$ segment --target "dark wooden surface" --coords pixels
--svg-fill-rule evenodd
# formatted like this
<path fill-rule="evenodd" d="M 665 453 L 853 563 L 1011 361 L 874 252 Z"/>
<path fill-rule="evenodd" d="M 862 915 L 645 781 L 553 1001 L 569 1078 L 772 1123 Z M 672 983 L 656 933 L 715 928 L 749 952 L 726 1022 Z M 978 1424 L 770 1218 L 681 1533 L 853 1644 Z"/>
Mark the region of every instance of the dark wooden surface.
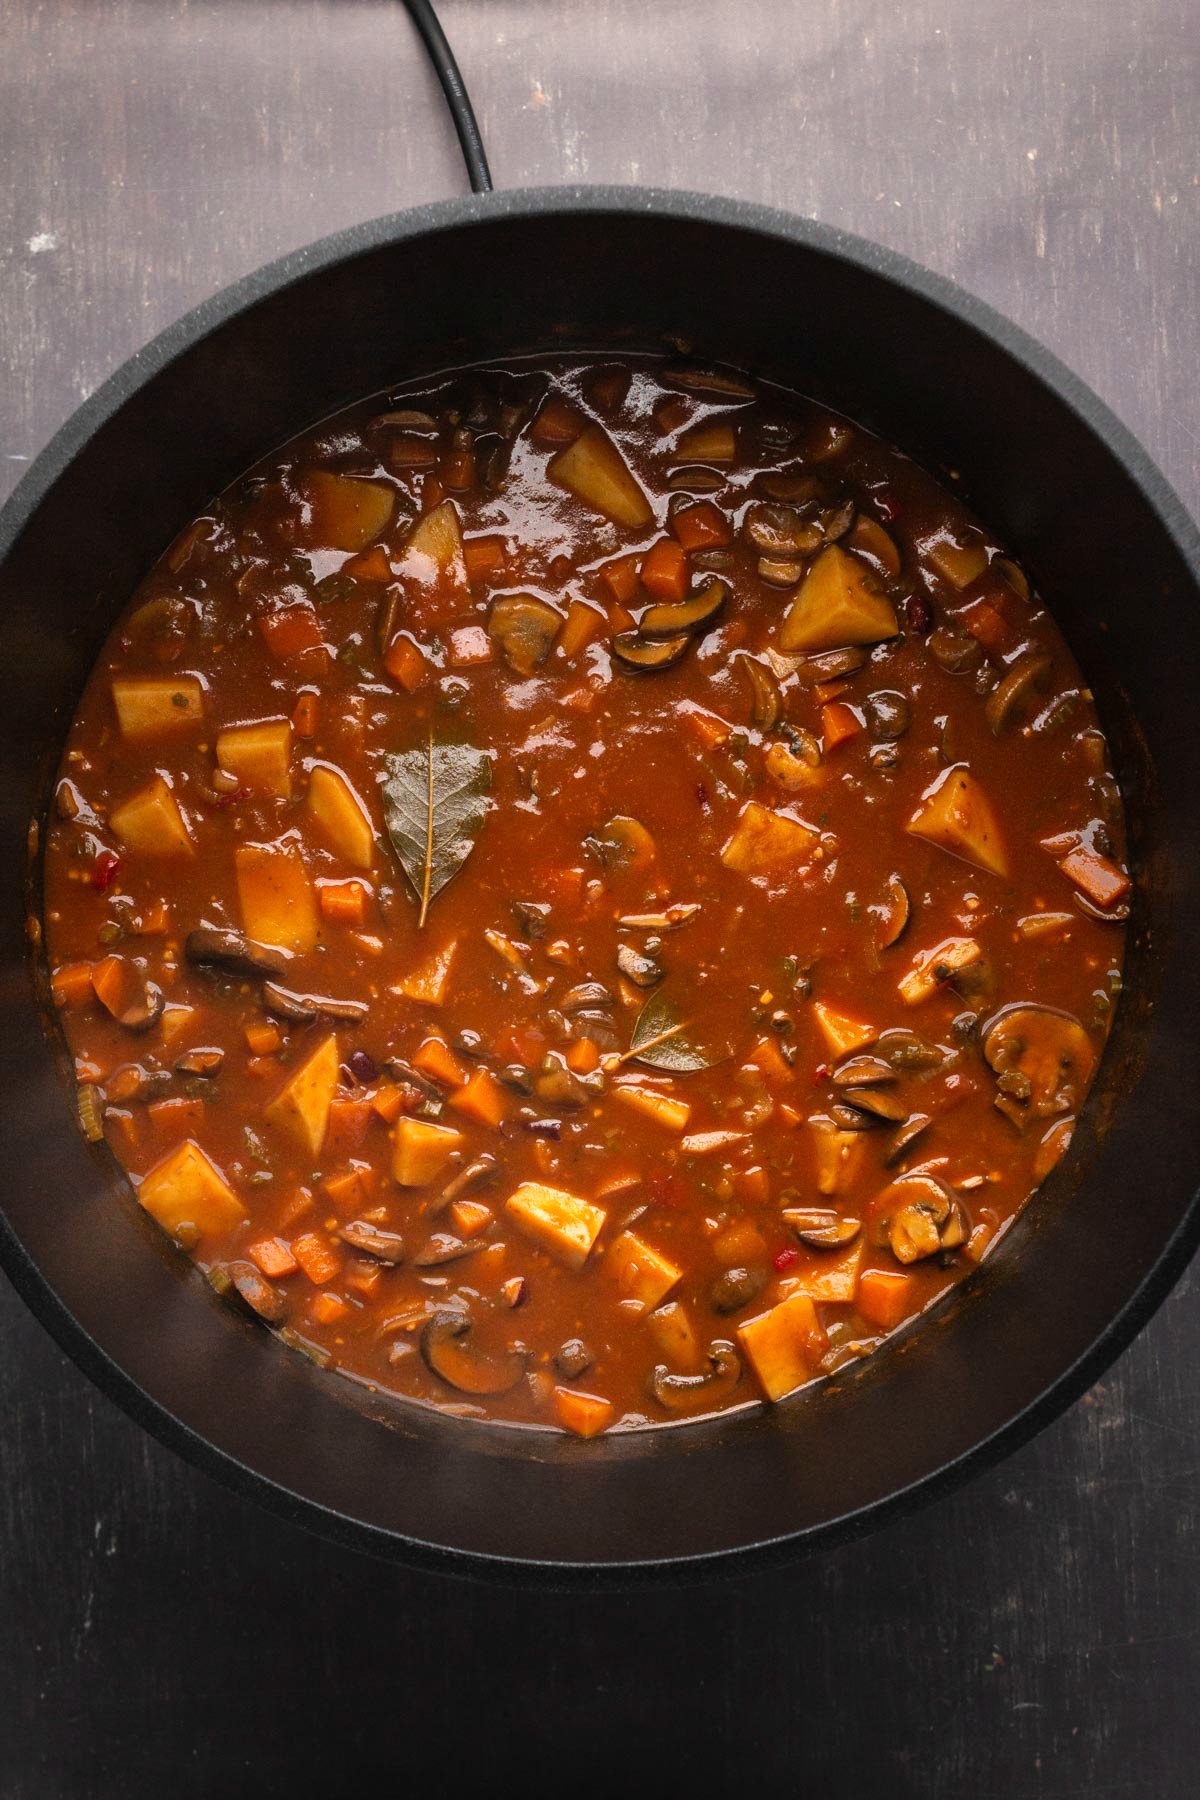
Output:
<path fill-rule="evenodd" d="M 764 1578 L 631 1597 L 510 1594 L 394 1572 L 285 1528 L 178 1463 L 96 1394 L 0 1285 L 0 1800 L 234 1794 L 403 1792 L 444 1772 L 469 1794 L 511 1778 L 523 1793 L 672 1789 L 938 1797 L 1192 1796 L 1200 1757 L 1200 1284 L 1192 1274 L 1109 1377 L 1037 1442 L 959 1495 L 862 1543 Z M 974 288 L 1049 343 L 1111 402 L 1198 510 L 1197 17 L 1186 0 L 482 0 L 443 0 L 442 11 L 477 103 L 498 186 L 575 180 L 655 182 L 763 199 L 881 239 Z M 464 188 L 450 127 L 405 16 L 388 0 L 0 0 L 0 494 L 83 396 L 147 336 L 236 275 L 331 228 Z"/>

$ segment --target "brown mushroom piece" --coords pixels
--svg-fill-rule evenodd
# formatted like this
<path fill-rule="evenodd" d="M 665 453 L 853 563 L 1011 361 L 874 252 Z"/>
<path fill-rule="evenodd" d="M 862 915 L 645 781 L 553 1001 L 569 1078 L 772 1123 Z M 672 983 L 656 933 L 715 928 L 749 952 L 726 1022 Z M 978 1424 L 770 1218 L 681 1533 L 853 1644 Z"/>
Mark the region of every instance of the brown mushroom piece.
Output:
<path fill-rule="evenodd" d="M 756 569 L 757 576 L 768 585 L 780 588 L 788 588 L 797 585 L 802 578 L 804 571 L 803 563 L 795 559 L 768 557 L 764 556 L 759 558 Z"/>
<path fill-rule="evenodd" d="M 693 1411 L 699 1406 L 715 1407 L 721 1404 L 737 1385 L 741 1375 L 741 1361 L 732 1345 L 724 1341 L 717 1341 L 710 1346 L 707 1359 L 708 1367 L 705 1371 L 691 1375 L 675 1373 L 664 1364 L 655 1365 L 649 1384 L 654 1398 L 664 1409 L 674 1412 Z"/>
<path fill-rule="evenodd" d="M 653 640 L 646 638 L 638 630 L 627 630 L 617 634 L 611 643 L 616 658 L 626 667 L 637 672 L 652 673 L 671 667 L 683 657 L 692 641 L 690 634 L 681 634 L 675 637 Z"/>
<path fill-rule="evenodd" d="M 1014 723 L 1022 705 L 1036 691 L 1044 686 L 1052 665 L 1052 659 L 1047 653 L 1035 651 L 1021 657 L 1011 666 L 988 697 L 984 706 L 985 717 L 994 735 L 999 735 Z"/>
<path fill-rule="evenodd" d="M 692 394 L 703 395 L 725 400 L 752 400 L 756 391 L 745 378 L 735 373 L 720 369 L 688 364 L 674 364 L 664 367 L 661 376 L 663 382 Z"/>
<path fill-rule="evenodd" d="M 354 1024 L 362 1022 L 367 1016 L 369 1009 L 366 1003 L 323 996 L 299 994 L 272 981 L 266 981 L 263 988 L 263 1005 L 268 1012 L 289 1022 L 306 1023 L 322 1016 L 336 1021 Z"/>
<path fill-rule="evenodd" d="M 932 1174 L 915 1172 L 892 1183 L 874 1202 L 873 1209 L 882 1224 L 883 1238 L 897 1260 L 906 1265 L 935 1254 L 941 1250 L 955 1248 L 965 1240 L 965 1224 L 961 1208 L 949 1188 Z"/>
<path fill-rule="evenodd" d="M 478 1396 L 506 1393 L 520 1381 L 525 1372 L 526 1360 L 522 1352 L 513 1350 L 498 1358 L 486 1357 L 471 1344 L 472 1323 L 465 1311 L 443 1309 L 434 1313 L 423 1327 L 420 1338 L 421 1353 L 428 1367 L 443 1380 L 460 1392 Z"/>
<path fill-rule="evenodd" d="M 877 1120 L 893 1123 L 902 1123 L 908 1116 L 909 1110 L 897 1096 L 872 1085 L 844 1089 L 844 1098 L 847 1103 Z"/>
<path fill-rule="evenodd" d="M 766 1284 L 767 1275 L 765 1270 L 740 1266 L 725 1270 L 713 1283 L 710 1289 L 710 1302 L 714 1310 L 722 1315 L 734 1313 L 755 1299 Z"/>
<path fill-rule="evenodd" d="M 1042 1004 L 1032 1003 L 1006 1006 L 985 1025 L 981 1039 L 983 1054 L 1001 1089 L 996 1103 L 1009 1102 L 1000 1108 L 1019 1126 L 1029 1117 L 1043 1118 L 1074 1111 L 1086 1089 L 1095 1065 L 1095 1051 L 1085 1029 L 1073 1015 Z"/>
<path fill-rule="evenodd" d="M 655 986 L 663 979 L 664 971 L 662 964 L 653 956 L 637 951 L 633 946 L 623 943 L 618 946 L 616 960 L 619 971 L 629 981 L 639 988 L 650 988 Z"/>
<path fill-rule="evenodd" d="M 891 690 L 878 690 L 867 697 L 864 708 L 869 733 L 878 742 L 896 742 L 908 731 L 911 717 L 910 703 L 904 694 Z"/>
<path fill-rule="evenodd" d="M 861 1231 L 861 1220 L 851 1217 L 842 1217 L 832 1210 L 811 1208 L 784 1208 L 782 1215 L 800 1242 L 813 1249 L 829 1249 L 842 1248 L 854 1241 Z"/>
<path fill-rule="evenodd" d="M 485 1184 L 494 1176 L 499 1167 L 498 1159 L 489 1153 L 484 1153 L 458 1171 L 444 1186 L 433 1210 L 439 1211 L 451 1202 L 477 1186 Z"/>
<path fill-rule="evenodd" d="M 823 542 L 822 530 L 811 520 L 805 519 L 794 506 L 770 502 L 756 502 L 748 510 L 743 530 L 760 555 L 771 559 L 805 557 L 812 554 Z"/>
<path fill-rule="evenodd" d="M 713 623 L 723 608 L 729 592 L 728 584 L 714 576 L 696 593 L 679 602 L 666 602 L 649 606 L 639 620 L 638 631 L 644 638 L 667 639 L 681 633 L 699 634 Z"/>
<path fill-rule="evenodd" d="M 480 1248 L 478 1243 L 464 1240 L 449 1232 L 434 1232 L 413 1259 L 417 1267 L 438 1267 L 472 1254 Z"/>
<path fill-rule="evenodd" d="M 238 931 L 209 927 L 198 927 L 189 933 L 185 941 L 184 950 L 186 959 L 195 966 L 215 968 L 227 973 L 250 977 L 263 976 L 272 977 L 284 974 L 290 959 L 285 952 L 256 942 Z"/>
<path fill-rule="evenodd" d="M 880 920 L 879 948 L 887 948 L 896 944 L 907 929 L 911 916 L 911 902 L 906 885 L 897 873 L 889 877 L 884 903 L 875 910 Z"/>
<path fill-rule="evenodd" d="M 737 663 L 748 683 L 752 701 L 752 720 L 755 727 L 764 732 L 772 731 L 778 725 L 784 710 L 783 696 L 775 676 L 765 664 L 752 655 L 744 654 L 737 658 Z"/>
<path fill-rule="evenodd" d="M 883 1158 L 885 1167 L 891 1167 L 902 1160 L 912 1146 L 928 1128 L 932 1122 L 931 1114 L 914 1113 L 898 1128 Z"/>
<path fill-rule="evenodd" d="M 504 595 L 493 602 L 488 617 L 487 632 L 500 646 L 510 666 L 520 675 L 529 676 L 546 658 L 562 623 L 562 615 L 548 602 L 529 594 Z"/>
<path fill-rule="evenodd" d="M 563 1343 L 553 1358 L 554 1367 L 560 1377 L 567 1380 L 579 1379 L 593 1366 L 594 1357 L 580 1338 L 572 1338 Z"/>
<path fill-rule="evenodd" d="M 268 1323 L 278 1323 L 285 1316 L 287 1309 L 285 1298 L 261 1273 L 253 1264 L 247 1261 L 237 1261 L 228 1265 L 227 1270 L 231 1286 L 245 1304 L 258 1316 Z"/>
<path fill-rule="evenodd" d="M 395 1266 L 403 1260 L 405 1251 L 403 1238 L 397 1233 L 384 1230 L 367 1221 L 353 1221 L 338 1228 L 338 1235 L 342 1241 L 386 1266 Z"/>
<path fill-rule="evenodd" d="M 224 1060 L 224 1051 L 216 1046 L 211 1048 L 198 1048 L 188 1052 L 174 1064 L 175 1074 L 211 1079 L 220 1074 Z"/>
<path fill-rule="evenodd" d="M 888 1062 L 871 1055 L 855 1055 L 839 1065 L 833 1072 L 830 1078 L 834 1085 L 843 1088 L 859 1088 L 890 1084 L 896 1080 L 896 1072 Z"/>

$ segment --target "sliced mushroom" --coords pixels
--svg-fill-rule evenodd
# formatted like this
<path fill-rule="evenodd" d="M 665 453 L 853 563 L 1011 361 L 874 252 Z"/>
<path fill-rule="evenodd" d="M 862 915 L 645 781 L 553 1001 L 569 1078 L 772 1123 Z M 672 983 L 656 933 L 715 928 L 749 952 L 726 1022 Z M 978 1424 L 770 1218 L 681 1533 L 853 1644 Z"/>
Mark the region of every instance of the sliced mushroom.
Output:
<path fill-rule="evenodd" d="M 784 700 L 779 684 L 771 670 L 757 658 L 747 653 L 737 657 L 737 664 L 748 682 L 751 694 L 753 724 L 761 731 L 772 731 L 778 725 L 784 710 Z"/>
<path fill-rule="evenodd" d="M 432 1315 L 423 1328 L 420 1339 L 421 1352 L 428 1367 L 443 1380 L 459 1391 L 477 1396 L 494 1395 L 509 1391 L 524 1375 L 527 1360 L 522 1352 L 514 1350 L 499 1358 L 484 1357 L 470 1342 L 472 1323 L 466 1312 L 443 1308 Z"/>
<path fill-rule="evenodd" d="M 726 477 L 717 471 L 700 466 L 685 466 L 673 470 L 667 475 L 666 486 L 670 492 L 707 493 L 715 492 L 725 487 Z"/>
<path fill-rule="evenodd" d="M 232 1287 L 247 1306 L 268 1323 L 277 1323 L 285 1316 L 287 1309 L 285 1298 L 261 1273 L 253 1264 L 247 1261 L 237 1261 L 228 1265 L 226 1272 Z"/>
<path fill-rule="evenodd" d="M 896 1072 L 889 1063 L 877 1057 L 868 1055 L 856 1055 L 839 1065 L 832 1073 L 831 1080 L 835 1086 L 846 1088 L 859 1088 L 890 1084 L 896 1080 Z"/>
<path fill-rule="evenodd" d="M 663 912 L 621 915 L 617 923 L 623 929 L 642 929 L 652 931 L 660 931 L 676 929 L 688 923 L 698 915 L 701 909 L 700 903 L 672 903 Z"/>
<path fill-rule="evenodd" d="M 565 1380 L 574 1380 L 580 1378 L 593 1366 L 594 1357 L 580 1338 L 574 1338 L 566 1341 L 554 1355 L 553 1361 L 556 1372 Z"/>
<path fill-rule="evenodd" d="M 365 1002 L 337 999 L 331 997 L 299 994 L 273 981 L 266 981 L 263 986 L 262 997 L 264 1008 L 275 1016 L 291 1022 L 306 1023 L 320 1017 L 348 1023 L 361 1023 L 367 1016 L 369 1009 Z"/>
<path fill-rule="evenodd" d="M 741 1361 L 731 1343 L 718 1341 L 710 1345 L 708 1355 L 708 1370 L 695 1374 L 674 1373 L 666 1364 L 658 1364 L 652 1372 L 650 1384 L 652 1395 L 665 1410 L 676 1412 L 690 1411 L 701 1405 L 718 1406 L 738 1383 L 741 1373 Z"/>
<path fill-rule="evenodd" d="M 405 1252 L 404 1239 L 397 1233 L 384 1230 L 367 1221 L 354 1221 L 339 1227 L 338 1236 L 353 1248 L 368 1255 L 385 1266 L 395 1266 L 403 1260 Z"/>
<path fill-rule="evenodd" d="M 847 1088 L 844 1092 L 844 1100 L 859 1110 L 867 1113 L 877 1120 L 894 1123 L 902 1123 L 908 1116 L 908 1109 L 897 1096 L 873 1086 Z"/>
<path fill-rule="evenodd" d="M 983 650 L 979 640 L 964 629 L 953 625 L 943 624 L 936 627 L 930 634 L 927 641 L 930 652 L 941 667 L 949 673 L 967 673 L 978 667 L 982 660 Z"/>
<path fill-rule="evenodd" d="M 752 400 L 756 391 L 744 376 L 722 369 L 689 364 L 674 364 L 663 367 L 660 379 L 666 384 L 684 389 L 688 393 L 706 395 L 725 400 Z"/>
<path fill-rule="evenodd" d="M 828 509 L 821 515 L 820 525 L 825 541 L 830 543 L 838 541 L 849 532 L 854 522 L 856 509 L 853 501 L 848 500 L 835 507 Z"/>
<path fill-rule="evenodd" d="M 187 1053 L 174 1064 L 175 1073 L 210 1079 L 215 1078 L 221 1071 L 224 1060 L 224 1050 L 214 1047 L 212 1048 L 197 1048 Z"/>
<path fill-rule="evenodd" d="M 612 642 L 613 651 L 620 662 L 631 670 L 647 673 L 661 671 L 674 665 L 684 656 L 691 642 L 691 634 L 681 634 L 675 637 L 656 640 L 649 640 L 634 629 L 617 633 Z"/>
<path fill-rule="evenodd" d="M 806 557 L 818 549 L 823 541 L 823 534 L 819 526 L 804 517 L 794 506 L 760 501 L 753 504 L 748 510 L 743 528 L 746 535 L 760 554 L 769 558 L 785 558 Z"/>
<path fill-rule="evenodd" d="M 795 658 L 794 669 L 797 676 L 805 685 L 816 686 L 854 674 L 863 668 L 868 660 L 866 651 L 857 647 L 848 647 Z"/>
<path fill-rule="evenodd" d="M 559 1010 L 569 1016 L 580 1011 L 591 1008 L 607 1009 L 615 1004 L 613 995 L 606 986 L 593 982 L 587 982 L 570 989 L 558 1002 Z"/>
<path fill-rule="evenodd" d="M 1047 653 L 1035 651 L 1020 657 L 1005 674 L 985 701 L 984 710 L 989 726 L 995 735 L 1000 735 L 1014 722 L 1024 702 L 1037 690 L 1044 687 L 1052 665 L 1052 658 Z"/>
<path fill-rule="evenodd" d="M 904 1157 L 913 1144 L 928 1128 L 932 1121 L 930 1114 L 913 1113 L 897 1130 L 883 1158 L 885 1167 L 892 1167 Z"/>
<path fill-rule="evenodd" d="M 485 1153 L 461 1169 L 446 1183 L 437 1199 L 434 1211 L 440 1211 L 452 1201 L 472 1189 L 489 1181 L 495 1174 L 499 1166 L 496 1157 L 489 1153 Z"/>
<path fill-rule="evenodd" d="M 759 578 L 770 586 L 781 588 L 789 588 L 798 584 L 804 573 L 804 564 L 798 560 L 763 556 L 759 558 L 756 569 Z"/>
<path fill-rule="evenodd" d="M 639 620 L 638 630 L 643 637 L 658 639 L 671 638 L 680 633 L 700 634 L 713 622 L 723 608 L 729 592 L 728 584 L 714 576 L 696 593 L 679 602 L 657 604 L 648 607 Z"/>
<path fill-rule="evenodd" d="M 1010 1005 L 995 1015 L 984 1028 L 981 1041 L 984 1056 L 997 1078 L 1001 1098 L 1013 1103 L 1002 1109 L 1020 1125 L 1026 1117 L 1045 1118 L 1075 1110 L 1095 1067 L 1095 1051 L 1084 1027 L 1073 1015 L 1038 1003 Z"/>
<path fill-rule="evenodd" d="M 911 709 L 908 699 L 901 693 L 890 690 L 879 690 L 869 695 L 863 705 L 867 726 L 871 736 L 878 742 L 893 742 L 898 740 L 908 731 L 911 718 Z"/>
<path fill-rule="evenodd" d="M 618 968 L 623 976 L 636 986 L 646 989 L 655 986 L 663 979 L 664 971 L 662 965 L 652 956 L 637 951 L 629 944 L 620 944 L 617 949 L 616 958 Z"/>
<path fill-rule="evenodd" d="M 911 916 L 911 903 L 906 885 L 898 874 L 894 874 L 889 877 L 884 904 L 878 911 L 880 926 L 878 941 L 880 949 L 895 945 L 907 929 Z"/>
<path fill-rule="evenodd" d="M 942 1233 L 947 1227 L 952 1237 L 956 1234 L 956 1217 L 961 1218 L 961 1212 L 951 1191 L 932 1174 L 916 1173 L 899 1178 L 874 1201 L 874 1211 L 881 1223 L 885 1241 L 898 1261 L 906 1265 L 956 1245 L 943 1243 Z"/>
<path fill-rule="evenodd" d="M 229 973 L 245 976 L 278 976 L 285 973 L 290 959 L 285 952 L 256 942 L 238 931 L 200 926 L 188 934 L 184 948 L 186 960 L 197 966 L 217 968 Z"/>
<path fill-rule="evenodd" d="M 544 1059 L 534 1084 L 536 1095 L 545 1103 L 556 1106 L 575 1107 L 583 1105 L 589 1097 L 589 1090 L 579 1076 L 567 1067 L 562 1057 L 554 1052 L 548 1052 Z"/>
<path fill-rule="evenodd" d="M 713 1283 L 710 1289 L 710 1302 L 714 1310 L 721 1314 L 730 1314 L 739 1310 L 756 1298 L 766 1284 L 767 1275 L 764 1269 L 740 1266 L 725 1270 Z"/>
<path fill-rule="evenodd" d="M 414 1264 L 419 1267 L 436 1267 L 459 1260 L 477 1251 L 481 1247 L 476 1242 L 464 1240 L 450 1232 L 434 1232 L 414 1257 Z"/>
<path fill-rule="evenodd" d="M 488 617 L 487 632 L 500 646 L 510 666 L 521 676 L 531 675 L 549 653 L 562 622 L 562 615 L 548 602 L 530 594 L 503 595 L 493 602 Z"/>
<path fill-rule="evenodd" d="M 875 1053 L 887 1061 L 897 1070 L 907 1073 L 919 1073 L 940 1067 L 946 1059 L 947 1053 L 914 1030 L 906 1027 L 891 1027 L 881 1033 L 875 1044 Z"/>
<path fill-rule="evenodd" d="M 807 1208 L 785 1208 L 782 1215 L 799 1240 L 809 1247 L 817 1249 L 829 1249 L 845 1247 L 855 1239 L 861 1230 L 861 1220 L 850 1217 L 842 1217 L 832 1210 Z"/>

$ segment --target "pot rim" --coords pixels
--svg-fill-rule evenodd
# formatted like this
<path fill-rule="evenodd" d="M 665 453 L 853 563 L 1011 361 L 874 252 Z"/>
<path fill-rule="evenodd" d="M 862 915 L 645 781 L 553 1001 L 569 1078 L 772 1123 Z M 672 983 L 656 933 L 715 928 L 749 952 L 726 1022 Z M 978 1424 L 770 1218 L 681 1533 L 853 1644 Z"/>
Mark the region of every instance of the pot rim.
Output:
<path fill-rule="evenodd" d="M 1174 490 L 1139 441 L 1090 387 L 1040 342 L 972 293 L 890 249 L 832 226 L 761 204 L 680 189 L 570 185 L 514 189 L 425 204 L 350 226 L 273 260 L 203 300 L 129 357 L 63 423 L 34 460 L 0 511 L 0 562 L 5 561 L 39 505 L 88 441 L 171 363 L 244 312 L 315 273 L 392 243 L 507 218 L 612 213 L 651 215 L 747 230 L 801 245 L 911 293 L 979 333 L 1037 380 L 1105 446 L 1124 469 L 1200 586 L 1200 531 Z M 38 1268 L 0 1206 L 0 1267 L 57 1343 L 99 1388 L 139 1424 L 202 1471 L 284 1517 L 349 1547 L 443 1574 L 562 1587 L 640 1585 L 701 1579 L 717 1572 L 746 1573 L 846 1542 L 933 1501 L 1017 1449 L 1083 1394 L 1126 1347 L 1163 1302 L 1200 1244 L 1200 1198 L 1198 1191 L 1141 1282 L 1093 1343 L 1029 1404 L 962 1454 L 909 1484 L 829 1523 L 727 1549 L 658 1561 L 543 1560 L 448 1548 L 353 1518 L 276 1482 L 197 1433 L 141 1387 L 83 1327 Z"/>

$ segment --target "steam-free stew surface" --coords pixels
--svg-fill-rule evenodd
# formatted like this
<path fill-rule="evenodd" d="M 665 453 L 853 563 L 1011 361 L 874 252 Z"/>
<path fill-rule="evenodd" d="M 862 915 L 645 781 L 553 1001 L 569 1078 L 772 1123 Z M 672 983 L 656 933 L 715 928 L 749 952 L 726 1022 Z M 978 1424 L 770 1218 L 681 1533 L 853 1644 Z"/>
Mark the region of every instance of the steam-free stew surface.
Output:
<path fill-rule="evenodd" d="M 393 1393 L 476 1415 L 595 1432 L 627 1422 L 660 1423 L 787 1393 L 861 1355 L 977 1265 L 1060 1155 L 1099 1057 L 1118 985 L 1127 889 L 1119 798 L 1084 679 L 1020 570 L 934 479 L 867 434 L 797 398 L 694 366 L 559 361 L 454 376 L 357 407 L 271 459 L 187 529 L 146 579 L 104 651 L 71 730 L 46 847 L 45 936 L 88 1135 L 107 1138 L 149 1212 L 225 1290 L 319 1359 Z"/>

